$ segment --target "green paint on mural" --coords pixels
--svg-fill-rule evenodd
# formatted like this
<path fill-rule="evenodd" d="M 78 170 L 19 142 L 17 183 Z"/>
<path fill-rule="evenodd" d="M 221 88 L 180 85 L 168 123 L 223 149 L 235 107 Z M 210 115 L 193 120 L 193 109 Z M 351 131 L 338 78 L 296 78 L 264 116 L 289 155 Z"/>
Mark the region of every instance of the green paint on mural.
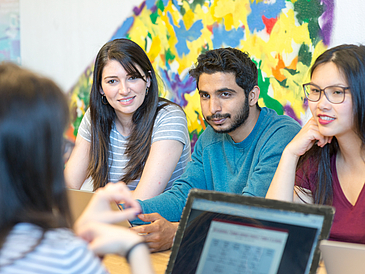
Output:
<path fill-rule="evenodd" d="M 287 86 L 287 79 L 285 79 L 282 81 L 277 80 L 277 81 L 280 85 L 281 86 L 285 88 L 289 88 L 289 86 Z"/>
<path fill-rule="evenodd" d="M 174 61 L 176 56 L 172 53 L 170 49 L 169 48 L 166 52 L 165 50 L 165 54 L 166 64 L 170 63 L 170 61 Z"/>
<path fill-rule="evenodd" d="M 160 12 L 164 12 L 165 8 L 164 4 L 162 0 L 159 0 L 156 4 L 157 8 L 160 10 L 162 11 Z"/>
<path fill-rule="evenodd" d="M 278 113 L 276 114 L 282 115 L 284 114 L 283 107 L 278 101 L 268 95 L 268 93 L 270 85 L 270 79 L 266 77 L 265 79 L 260 68 L 262 61 L 260 61 L 258 65 L 254 60 L 252 60 L 256 65 L 258 68 L 258 85 L 260 89 L 260 98 L 262 98 L 266 107 L 274 110 Z"/>
<path fill-rule="evenodd" d="M 312 59 L 312 54 L 310 50 L 308 45 L 304 44 L 302 44 L 299 50 L 298 55 L 298 62 L 300 62 L 304 64 L 305 66 L 310 67 L 310 66 Z"/>
<path fill-rule="evenodd" d="M 159 16 L 160 16 L 157 11 L 158 11 L 158 8 L 155 12 L 151 13 L 150 17 L 152 24 L 155 24 Z"/>
<path fill-rule="evenodd" d="M 194 12 L 197 5 L 202 6 L 208 1 L 204 0 L 194 0 L 193 2 L 189 3 L 190 1 L 185 0 L 182 2 L 187 2 L 189 5 L 190 9 Z M 177 7 L 181 14 L 184 15 L 186 11 L 185 10 L 185 9 L 182 4 L 181 6 Z M 208 2 L 210 2 L 209 0 Z"/>
<path fill-rule="evenodd" d="M 308 23 L 308 29 L 312 43 L 315 45 L 320 41 L 320 28 L 318 20 L 321 15 L 322 15 L 324 11 L 324 7 L 320 0 L 299 0 L 294 3 L 294 10 L 297 14 L 296 16 L 300 24 L 304 23 Z"/>
<path fill-rule="evenodd" d="M 291 74 L 291 75 L 295 75 L 299 73 L 298 71 L 294 69 L 285 68 L 283 68 Z"/>
<path fill-rule="evenodd" d="M 201 54 L 203 54 L 208 51 L 210 50 L 209 45 L 210 44 L 205 44 L 205 45 L 201 47 Z"/>

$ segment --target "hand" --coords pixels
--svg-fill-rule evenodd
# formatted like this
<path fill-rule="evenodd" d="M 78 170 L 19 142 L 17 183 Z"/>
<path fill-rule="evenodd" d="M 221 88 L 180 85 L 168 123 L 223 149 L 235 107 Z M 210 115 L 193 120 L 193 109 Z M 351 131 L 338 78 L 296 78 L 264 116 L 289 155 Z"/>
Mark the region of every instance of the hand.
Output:
<path fill-rule="evenodd" d="M 143 242 L 143 238 L 136 233 L 126 228 L 118 226 L 96 222 L 89 222 L 84 225 L 77 231 L 77 235 L 82 238 L 89 243 L 89 248 L 96 254 L 100 256 L 111 253 L 120 255 L 121 256 L 125 256 L 127 251 L 134 245 L 139 242 Z"/>
<path fill-rule="evenodd" d="M 137 214 L 141 212 L 141 209 L 139 203 L 133 199 L 128 187 L 124 183 L 118 182 L 120 183 L 109 183 L 104 187 L 97 190 L 93 196 L 87 207 L 82 214 L 75 223 L 74 227 L 76 231 L 83 226 L 90 222 L 115 223 L 128 219 L 132 219 L 136 217 Z M 112 203 L 124 203 L 125 209 L 121 211 L 113 211 L 110 205 Z"/>
<path fill-rule="evenodd" d="M 306 152 L 315 144 L 323 148 L 327 143 L 331 143 L 332 139 L 332 136 L 323 136 L 319 131 L 318 125 L 313 116 L 303 127 L 300 131 L 286 147 L 285 151 L 290 153 L 298 157 L 302 155 Z"/>
<path fill-rule="evenodd" d="M 173 242 L 179 223 L 175 222 L 175 223 L 168 221 L 159 214 L 157 213 L 150 214 L 139 214 L 137 217 L 146 222 L 151 222 L 151 224 L 132 227 L 131 229 L 136 232 L 142 234 L 146 234 L 143 236 L 149 247 L 151 252 L 154 252 L 166 250 L 172 247 Z"/>

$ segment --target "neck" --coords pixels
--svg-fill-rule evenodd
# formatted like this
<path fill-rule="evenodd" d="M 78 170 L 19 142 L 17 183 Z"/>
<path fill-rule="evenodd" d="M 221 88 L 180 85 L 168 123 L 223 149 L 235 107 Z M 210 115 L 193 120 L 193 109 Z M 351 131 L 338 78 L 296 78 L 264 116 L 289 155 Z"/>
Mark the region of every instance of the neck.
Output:
<path fill-rule="evenodd" d="M 116 128 L 120 134 L 121 134 L 124 136 L 129 136 L 131 132 L 132 126 L 132 115 L 130 116 L 126 116 L 118 115 L 118 112 L 116 115 Z"/>
<path fill-rule="evenodd" d="M 363 163 L 364 161 L 365 163 L 365 150 L 363 146 L 362 147 L 362 142 L 361 140 L 355 132 L 350 133 L 345 136 L 340 136 L 335 138 L 337 139 L 339 146 L 339 153 L 338 157 L 342 159 L 345 162 L 349 163 L 357 161 L 361 159 Z"/>

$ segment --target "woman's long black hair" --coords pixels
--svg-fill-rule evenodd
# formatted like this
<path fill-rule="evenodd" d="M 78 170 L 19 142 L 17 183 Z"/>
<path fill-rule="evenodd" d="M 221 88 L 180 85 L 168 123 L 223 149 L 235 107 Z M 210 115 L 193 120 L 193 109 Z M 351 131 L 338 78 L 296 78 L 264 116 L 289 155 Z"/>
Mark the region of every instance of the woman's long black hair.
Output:
<path fill-rule="evenodd" d="M 65 227 L 71 227 L 71 217 L 66 194 L 63 172 L 63 134 L 65 127 L 68 123 L 68 104 L 64 94 L 53 81 L 39 76 L 14 64 L 7 63 L 0 65 L 0 207 L 0 250 L 9 232 L 18 223 L 32 223 L 42 228 L 44 232 L 52 228 Z"/>
<path fill-rule="evenodd" d="M 142 104 L 135 112 L 132 117 L 133 127 L 128 142 L 125 153 L 129 160 L 127 165 L 125 175 L 120 179 L 127 184 L 141 176 L 141 175 L 150 150 L 153 127 L 156 116 L 159 110 L 171 102 L 159 97 L 158 84 L 154 69 L 149 59 L 144 51 L 139 45 L 132 41 L 127 39 L 116 39 L 105 44 L 100 50 L 96 58 L 94 69 L 93 82 L 90 97 L 91 131 L 91 138 L 90 161 L 88 168 L 88 176 L 92 177 L 94 190 L 105 185 L 108 181 L 109 166 L 108 165 L 108 158 L 110 146 L 110 134 L 116 115 L 114 109 L 108 104 L 103 104 L 100 91 L 101 89 L 101 79 L 103 70 L 106 64 L 110 60 L 115 60 L 119 62 L 129 75 L 134 75 L 139 78 L 146 80 L 136 67 L 137 64 L 146 76 L 150 77 L 151 83 L 148 92 Z M 165 103 L 159 105 L 160 100 Z"/>

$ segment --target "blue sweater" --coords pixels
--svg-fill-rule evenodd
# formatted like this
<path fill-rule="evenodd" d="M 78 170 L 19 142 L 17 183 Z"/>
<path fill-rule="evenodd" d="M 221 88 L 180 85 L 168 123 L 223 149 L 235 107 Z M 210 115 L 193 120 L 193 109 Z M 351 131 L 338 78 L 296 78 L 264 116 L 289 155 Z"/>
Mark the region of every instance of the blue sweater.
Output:
<path fill-rule="evenodd" d="M 272 180 L 284 148 L 300 130 L 300 126 L 290 117 L 277 115 L 275 111 L 267 108 L 262 108 L 255 127 L 246 139 L 239 143 L 235 143 L 227 133 L 216 133 L 209 125 L 199 138 L 195 146 L 191 162 L 189 162 L 183 175 L 174 182 L 171 189 L 151 199 L 140 201 L 143 213 L 158 213 L 169 221 L 179 221 L 190 189 L 195 188 L 247 195 L 264 197 Z M 138 218 L 133 224 L 142 224 Z"/>

